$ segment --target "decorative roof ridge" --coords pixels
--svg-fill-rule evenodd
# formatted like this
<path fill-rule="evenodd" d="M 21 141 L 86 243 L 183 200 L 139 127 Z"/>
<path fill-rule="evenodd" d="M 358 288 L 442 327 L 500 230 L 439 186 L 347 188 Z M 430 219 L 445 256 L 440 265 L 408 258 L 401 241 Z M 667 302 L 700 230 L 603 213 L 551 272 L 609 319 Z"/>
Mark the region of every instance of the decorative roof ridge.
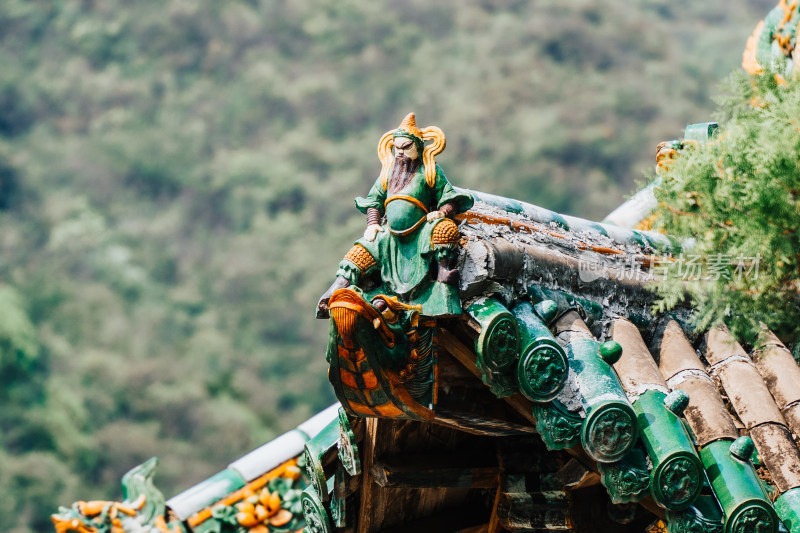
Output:
<path fill-rule="evenodd" d="M 523 216 L 535 222 L 546 224 L 554 224 L 570 232 L 585 232 L 610 238 L 618 244 L 648 247 L 666 253 L 678 253 L 687 247 L 689 243 L 682 243 L 672 237 L 657 232 L 628 228 L 558 213 L 527 202 L 492 194 L 457 187 L 453 187 L 459 192 L 469 194 L 477 201 L 513 214 Z"/>
<path fill-rule="evenodd" d="M 293 429 L 286 432 L 230 463 L 226 469 L 172 497 L 165 503 L 182 521 L 199 510 L 211 504 L 228 492 L 220 493 L 220 480 L 231 477 L 243 480 L 239 484 L 251 481 L 266 473 L 278 468 L 281 464 L 302 454 L 306 442 L 317 435 L 329 423 L 338 417 L 339 402 L 337 402 L 306 420 Z"/>

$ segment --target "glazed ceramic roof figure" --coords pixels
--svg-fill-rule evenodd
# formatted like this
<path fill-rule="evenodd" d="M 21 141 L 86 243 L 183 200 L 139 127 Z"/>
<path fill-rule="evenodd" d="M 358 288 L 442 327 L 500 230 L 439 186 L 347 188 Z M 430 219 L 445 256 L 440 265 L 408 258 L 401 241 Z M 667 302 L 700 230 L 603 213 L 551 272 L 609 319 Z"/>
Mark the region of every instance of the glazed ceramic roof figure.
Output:
<path fill-rule="evenodd" d="M 385 133 L 379 142 L 378 152 L 382 165 L 380 174 L 366 197 L 355 199 L 357 208 L 367 216 L 367 227 L 362 238 L 358 240 L 339 265 L 336 282 L 319 303 L 320 317 L 325 317 L 324 311 L 334 290 L 351 285 L 359 286 L 371 276 L 379 277 L 378 287 L 370 295 L 385 294 L 396 297 L 407 304 L 421 306 L 422 314 L 428 316 L 455 316 L 461 311 L 457 287 L 459 274 L 453 267 L 459 235 L 458 228 L 451 218 L 471 208 L 474 199 L 468 194 L 457 192 L 450 184 L 441 168 L 435 162 L 434 157 L 445 148 L 445 136 L 439 128 L 432 126 L 421 130 L 417 127 L 414 113 L 409 113 L 398 128 Z M 432 280 L 430 275 L 432 268 L 436 269 Z"/>

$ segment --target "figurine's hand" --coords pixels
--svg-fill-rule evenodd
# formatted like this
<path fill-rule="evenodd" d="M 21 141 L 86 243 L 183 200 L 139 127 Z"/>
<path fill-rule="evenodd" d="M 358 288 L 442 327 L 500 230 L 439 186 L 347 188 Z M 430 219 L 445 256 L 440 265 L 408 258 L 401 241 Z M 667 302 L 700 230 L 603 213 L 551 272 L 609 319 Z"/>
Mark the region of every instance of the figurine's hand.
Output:
<path fill-rule="evenodd" d="M 445 215 L 442 211 L 436 210 L 438 211 L 433 211 L 428 213 L 427 216 L 427 220 L 428 222 L 439 219 L 445 217 Z"/>
<path fill-rule="evenodd" d="M 384 231 L 382 227 L 378 224 L 371 224 L 367 226 L 367 227 L 364 233 L 364 239 L 371 242 L 375 239 L 378 232 Z"/>

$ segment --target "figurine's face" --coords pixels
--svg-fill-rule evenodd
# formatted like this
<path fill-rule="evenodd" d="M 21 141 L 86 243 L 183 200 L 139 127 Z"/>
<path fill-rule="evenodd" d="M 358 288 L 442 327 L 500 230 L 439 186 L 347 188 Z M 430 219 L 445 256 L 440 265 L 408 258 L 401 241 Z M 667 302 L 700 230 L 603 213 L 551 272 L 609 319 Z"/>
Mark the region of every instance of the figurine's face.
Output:
<path fill-rule="evenodd" d="M 404 155 L 412 160 L 416 160 L 419 156 L 417 147 L 415 142 L 410 139 L 403 137 L 398 137 L 394 139 L 395 158 L 401 155 Z"/>

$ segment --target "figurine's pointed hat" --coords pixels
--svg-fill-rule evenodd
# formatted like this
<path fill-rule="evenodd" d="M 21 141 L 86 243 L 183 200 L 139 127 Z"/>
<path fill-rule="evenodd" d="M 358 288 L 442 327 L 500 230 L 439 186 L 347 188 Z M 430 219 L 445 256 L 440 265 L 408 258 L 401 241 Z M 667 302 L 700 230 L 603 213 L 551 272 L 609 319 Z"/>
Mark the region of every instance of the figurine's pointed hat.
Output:
<path fill-rule="evenodd" d="M 386 189 L 389 170 L 394 160 L 391 150 L 394 137 L 405 137 L 414 141 L 422 157 L 427 184 L 432 188 L 436 183 L 436 165 L 433 158 L 445 149 L 445 136 L 441 129 L 435 126 L 426 127 L 421 130 L 417 127 L 415 115 L 412 111 L 403 120 L 397 129 L 386 132 L 379 141 L 378 154 L 382 164 L 380 176 L 384 187 Z M 432 141 L 426 146 L 425 141 Z"/>
<path fill-rule="evenodd" d="M 398 128 L 393 133 L 393 137 L 405 137 L 410 138 L 419 144 L 423 144 L 422 133 L 417 126 L 414 112 L 410 112 L 403 120 Z"/>
<path fill-rule="evenodd" d="M 403 120 L 399 126 L 398 130 L 403 130 L 411 133 L 418 136 L 421 136 L 421 133 L 416 124 L 415 113 L 411 111 Z"/>

